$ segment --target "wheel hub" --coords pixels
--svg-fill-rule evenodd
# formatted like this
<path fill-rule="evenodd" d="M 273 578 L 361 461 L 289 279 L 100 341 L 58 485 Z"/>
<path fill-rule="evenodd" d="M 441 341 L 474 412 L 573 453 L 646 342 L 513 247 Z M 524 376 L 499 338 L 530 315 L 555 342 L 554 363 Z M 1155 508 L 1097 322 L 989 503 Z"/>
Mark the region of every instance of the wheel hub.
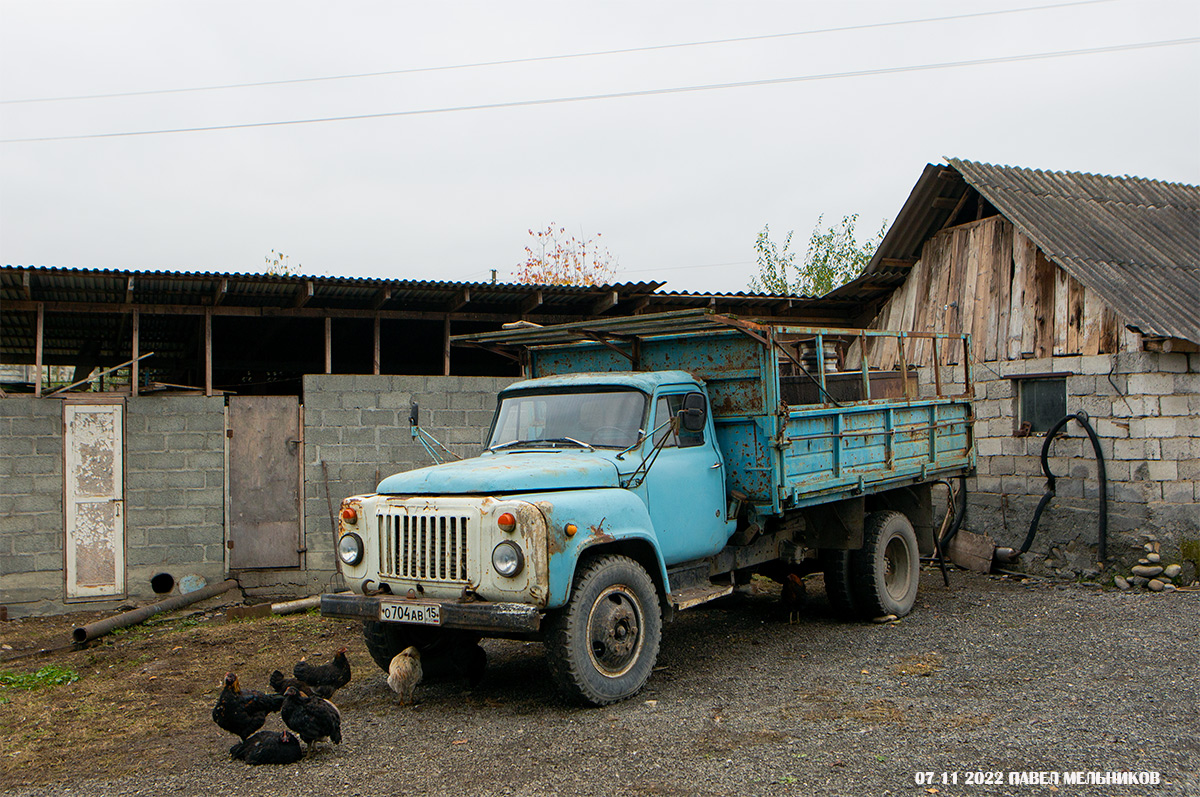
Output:
<path fill-rule="evenodd" d="M 630 669 L 636 661 L 642 644 L 640 607 L 635 596 L 621 585 L 615 585 L 604 591 L 595 603 L 589 616 L 587 632 L 589 654 L 597 670 L 610 677 L 618 677 Z"/>

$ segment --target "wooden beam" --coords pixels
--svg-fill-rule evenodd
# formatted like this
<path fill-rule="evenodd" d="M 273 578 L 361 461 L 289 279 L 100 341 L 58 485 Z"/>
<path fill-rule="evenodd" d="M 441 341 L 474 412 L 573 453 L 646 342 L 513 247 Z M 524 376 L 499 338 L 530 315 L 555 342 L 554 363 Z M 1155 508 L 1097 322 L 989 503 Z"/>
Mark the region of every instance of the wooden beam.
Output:
<path fill-rule="evenodd" d="M 305 281 L 303 286 L 295 298 L 292 305 L 293 308 L 299 308 L 303 307 L 313 298 L 314 292 L 314 285 L 312 281 Z"/>
<path fill-rule="evenodd" d="M 392 292 L 391 288 L 384 288 L 376 293 L 370 304 L 370 310 L 378 310 L 391 298 Z"/>
<path fill-rule="evenodd" d="M 618 304 L 619 300 L 619 294 L 616 290 L 607 292 L 592 306 L 592 315 L 600 315 Z"/>
<path fill-rule="evenodd" d="M 449 376 L 451 372 L 451 343 L 450 339 L 451 333 L 451 319 L 450 314 L 446 314 L 443 324 L 443 376 Z"/>
<path fill-rule="evenodd" d="M 34 395 L 39 398 L 42 394 L 43 368 L 44 334 L 44 308 L 40 302 L 37 307 L 35 349 L 35 388 Z M 27 277 L 29 272 L 25 272 Z"/>
<path fill-rule="evenodd" d="M 132 310 L 132 353 L 131 374 L 131 395 L 137 398 L 139 387 L 139 358 L 140 336 L 140 315 L 138 309 Z M 132 289 L 132 276 L 130 281 Z"/>
<path fill-rule="evenodd" d="M 543 292 L 539 290 L 524 301 L 521 306 L 521 315 L 523 316 L 529 313 L 536 308 L 543 304 Z"/>
<path fill-rule="evenodd" d="M 29 271 L 22 271 L 22 277 L 21 292 L 27 301 L 32 301 L 31 274 Z"/>
<path fill-rule="evenodd" d="M 951 196 L 949 197 L 938 196 L 932 202 L 932 207 L 936 209 L 952 209 L 956 208 L 961 200 Z"/>
<path fill-rule="evenodd" d="M 372 374 L 379 375 L 381 371 L 381 320 L 377 313 L 373 321 L 373 342 L 374 346 L 373 361 L 373 369 Z"/>
<path fill-rule="evenodd" d="M 909 257 L 905 258 L 881 258 L 879 262 L 880 267 L 891 268 L 911 268 L 919 259 L 915 257 Z"/>
<path fill-rule="evenodd" d="M 125 304 L 132 304 L 133 302 L 134 284 L 135 278 L 132 276 L 128 276 L 127 281 L 125 299 Z"/>
<path fill-rule="evenodd" d="M 451 313 L 456 312 L 471 301 L 470 288 L 463 288 L 448 304 L 446 310 Z"/>
<path fill-rule="evenodd" d="M 950 226 L 953 221 L 961 210 L 972 190 L 968 187 L 958 201 L 947 217 L 941 228 L 941 229 L 945 229 Z"/>
<path fill-rule="evenodd" d="M 209 397 L 213 396 L 212 357 L 212 324 L 213 314 L 210 308 L 204 313 L 204 365 L 205 395 Z"/>
<path fill-rule="evenodd" d="M 332 374 L 332 341 L 331 326 L 332 318 L 326 317 L 324 320 L 324 357 L 325 361 L 324 374 Z"/>
<path fill-rule="evenodd" d="M 213 298 L 213 307 L 221 305 L 227 295 L 228 289 L 228 279 L 221 279 Z"/>

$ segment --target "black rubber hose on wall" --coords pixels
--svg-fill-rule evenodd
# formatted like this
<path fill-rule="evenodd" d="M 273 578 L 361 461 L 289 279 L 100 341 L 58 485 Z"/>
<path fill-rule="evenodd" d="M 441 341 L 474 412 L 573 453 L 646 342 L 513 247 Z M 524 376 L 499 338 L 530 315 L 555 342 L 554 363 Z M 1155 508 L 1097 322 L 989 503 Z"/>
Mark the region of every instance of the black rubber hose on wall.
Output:
<path fill-rule="evenodd" d="M 1026 553 L 1033 543 L 1042 513 L 1055 494 L 1056 475 L 1051 472 L 1048 463 L 1048 452 L 1051 444 L 1058 432 L 1073 419 L 1084 427 L 1092 444 L 1097 463 L 1099 498 L 1100 505 L 1098 519 L 1098 552 L 1100 563 L 1107 561 L 1107 531 L 1108 511 L 1106 466 L 1097 435 L 1090 424 L 1086 413 L 1081 411 L 1073 415 L 1066 416 L 1056 423 L 1046 434 L 1041 453 L 1041 461 L 1042 469 L 1047 478 L 1046 492 L 1041 499 L 1033 515 L 1027 536 L 1017 555 Z"/>

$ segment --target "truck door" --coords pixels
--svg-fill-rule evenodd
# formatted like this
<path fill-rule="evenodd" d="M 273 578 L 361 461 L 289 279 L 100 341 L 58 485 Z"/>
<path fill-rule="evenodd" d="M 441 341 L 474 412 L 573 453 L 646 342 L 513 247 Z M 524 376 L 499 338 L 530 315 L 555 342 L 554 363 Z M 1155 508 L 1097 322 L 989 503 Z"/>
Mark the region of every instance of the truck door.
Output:
<path fill-rule="evenodd" d="M 724 547 L 733 527 L 727 522 L 724 465 L 715 444 L 711 418 L 706 417 L 703 430 L 695 432 L 682 430 L 676 435 L 667 427 L 657 433 L 653 442 L 665 439 L 661 452 L 649 471 L 646 480 L 648 508 L 665 562 L 672 564 L 712 554 Z M 687 391 L 659 395 L 656 401 L 652 428 L 656 428 L 682 409 Z M 699 392 L 691 391 L 694 395 L 704 397 Z M 646 443 L 649 452 L 651 442 Z"/>

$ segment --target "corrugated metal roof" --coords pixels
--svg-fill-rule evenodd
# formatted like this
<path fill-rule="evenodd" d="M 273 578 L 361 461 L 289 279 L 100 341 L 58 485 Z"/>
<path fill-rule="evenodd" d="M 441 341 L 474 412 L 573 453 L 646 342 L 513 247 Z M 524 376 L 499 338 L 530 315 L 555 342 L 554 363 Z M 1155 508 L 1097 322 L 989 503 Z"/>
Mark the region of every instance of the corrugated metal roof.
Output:
<path fill-rule="evenodd" d="M 920 255 L 923 244 L 948 223 L 972 188 L 1071 276 L 1094 291 L 1129 324 L 1145 334 L 1200 342 L 1200 205 L 1200 187 L 1127 176 L 1117 177 L 1071 172 L 1051 172 L 947 158 L 949 165 L 927 165 L 863 275 L 824 298 L 865 301 L 888 295 L 901 284 Z"/>
<path fill-rule="evenodd" d="M 977 190 L 1053 261 L 1081 283 L 1094 290 L 1128 322 L 1144 334 L 1180 338 L 1200 343 L 1200 186 L 1163 182 L 1130 176 L 1118 177 L 1066 172 L 1052 172 L 986 164 L 951 158 L 947 160 Z"/>

